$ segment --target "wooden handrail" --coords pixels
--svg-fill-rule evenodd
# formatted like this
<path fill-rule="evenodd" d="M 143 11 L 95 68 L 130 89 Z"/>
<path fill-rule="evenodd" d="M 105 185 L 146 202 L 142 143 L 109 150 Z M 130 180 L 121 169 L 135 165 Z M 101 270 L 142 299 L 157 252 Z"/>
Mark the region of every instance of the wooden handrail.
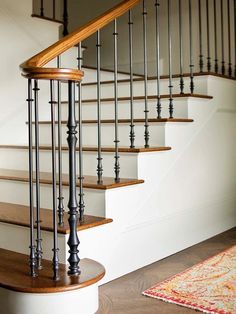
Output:
<path fill-rule="evenodd" d="M 67 50 L 73 47 L 89 37 L 93 34 L 98 30 L 102 28 L 131 9 L 142 0 L 124 0 L 120 3 L 93 20 L 81 27 L 44 50 L 26 61 L 22 64 L 20 66 L 23 71 L 23 75 L 28 78 L 47 79 L 60 79 L 64 80 L 68 79 L 75 80 L 81 80 L 84 72 L 77 70 L 73 69 L 63 69 L 43 68 L 43 66 Z"/>

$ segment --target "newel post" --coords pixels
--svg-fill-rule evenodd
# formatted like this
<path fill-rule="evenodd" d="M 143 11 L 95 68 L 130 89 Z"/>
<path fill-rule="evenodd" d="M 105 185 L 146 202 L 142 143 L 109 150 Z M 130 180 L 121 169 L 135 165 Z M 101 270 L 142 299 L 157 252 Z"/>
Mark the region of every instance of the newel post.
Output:
<path fill-rule="evenodd" d="M 72 81 L 68 81 L 68 94 L 69 98 L 68 107 L 68 123 L 67 125 L 68 129 L 67 133 L 68 135 L 67 139 L 69 150 L 69 200 L 68 204 L 69 212 L 69 220 L 70 232 L 68 241 L 69 251 L 70 255 L 68 259 L 69 265 L 68 275 L 76 275 L 80 274 L 79 264 L 80 260 L 78 254 L 79 239 L 77 233 L 78 211 L 78 206 L 76 188 L 77 175 L 76 174 L 76 158 L 77 128 L 77 124 L 75 116 L 75 83 Z"/>

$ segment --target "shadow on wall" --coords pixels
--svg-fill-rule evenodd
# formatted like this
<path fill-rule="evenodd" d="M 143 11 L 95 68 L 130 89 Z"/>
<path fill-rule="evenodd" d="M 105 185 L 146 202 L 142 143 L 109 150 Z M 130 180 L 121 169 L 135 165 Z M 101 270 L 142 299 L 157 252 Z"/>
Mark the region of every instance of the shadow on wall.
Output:
<path fill-rule="evenodd" d="M 73 30 L 89 21 L 117 4 L 122 0 L 110 0 L 96 1 L 90 0 L 86 1 L 78 0 L 71 0 L 69 3 L 70 30 Z M 143 53 L 142 0 L 139 5 L 133 9 L 133 40 L 134 62 L 134 72 L 143 74 Z M 156 25 L 155 14 L 155 0 L 146 1 L 147 11 L 147 19 L 148 75 L 156 75 L 156 34 L 155 29 Z M 128 13 L 118 19 L 118 48 L 119 70 L 129 71 L 129 44 Z M 168 35 L 167 12 L 167 0 L 160 0 L 160 39 L 161 47 L 160 51 L 161 61 L 161 74 L 168 74 Z M 179 12 L 178 1 L 171 1 L 172 6 L 171 13 L 172 35 L 172 45 L 173 73 L 179 73 Z M 101 31 L 102 50 L 101 48 L 102 67 L 106 68 L 113 69 L 113 22 Z M 189 12 L 188 1 L 182 1 L 182 10 L 184 65 L 184 72 L 189 72 L 190 57 L 189 54 Z M 199 20 L 198 1 L 192 3 L 193 45 L 194 72 L 199 71 Z M 96 66 L 96 36 L 93 36 L 84 42 L 88 49 L 84 56 L 84 64 L 94 66 Z M 206 65 L 207 50 L 206 13 L 205 1 L 202 5 L 202 29 L 204 64 Z M 210 49 L 213 61 L 214 57 L 214 18 L 213 1 L 209 4 L 210 20 L 210 36 L 211 40 Z M 225 34 L 225 38 L 228 38 L 227 27 L 227 11 L 225 6 L 225 25 L 224 30 Z M 217 32 L 219 35 L 218 41 L 220 43 L 221 23 L 217 23 Z M 217 14 L 220 18 L 220 3 L 218 0 L 217 5 Z M 225 44 L 225 56 L 228 56 L 228 48 Z M 231 10 L 231 19 L 233 27 L 233 10 Z M 219 43 L 219 50 L 218 57 L 221 58 L 220 47 Z M 233 40 L 234 33 L 232 30 L 231 35 Z"/>

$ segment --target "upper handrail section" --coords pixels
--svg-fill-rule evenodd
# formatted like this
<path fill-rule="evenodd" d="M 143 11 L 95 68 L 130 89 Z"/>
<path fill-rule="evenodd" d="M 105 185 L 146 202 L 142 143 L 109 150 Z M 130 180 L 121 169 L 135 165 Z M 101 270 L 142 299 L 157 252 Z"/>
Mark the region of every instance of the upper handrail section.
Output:
<path fill-rule="evenodd" d="M 89 37 L 104 27 L 117 18 L 121 16 L 138 4 L 142 0 L 123 0 L 121 3 L 115 6 L 104 13 L 73 32 L 55 43 L 26 61 L 22 64 L 20 66 L 23 72 L 23 74 L 26 78 L 43 79 L 71 80 L 78 81 L 82 80 L 83 75 L 83 71 L 75 69 L 48 68 L 44 68 L 45 65 L 69 49 L 73 47 Z"/>

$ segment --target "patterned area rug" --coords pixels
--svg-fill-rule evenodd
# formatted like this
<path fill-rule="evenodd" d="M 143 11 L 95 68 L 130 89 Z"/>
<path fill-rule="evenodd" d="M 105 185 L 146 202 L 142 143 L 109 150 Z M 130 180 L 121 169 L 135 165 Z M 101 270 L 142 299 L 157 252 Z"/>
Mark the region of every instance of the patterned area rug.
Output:
<path fill-rule="evenodd" d="M 143 295 L 163 300 L 167 302 L 172 303 L 190 308 L 201 311 L 205 313 L 230 314 L 236 314 L 236 245 L 231 248 L 192 267 L 183 272 L 172 277 L 162 282 L 143 292 Z"/>

